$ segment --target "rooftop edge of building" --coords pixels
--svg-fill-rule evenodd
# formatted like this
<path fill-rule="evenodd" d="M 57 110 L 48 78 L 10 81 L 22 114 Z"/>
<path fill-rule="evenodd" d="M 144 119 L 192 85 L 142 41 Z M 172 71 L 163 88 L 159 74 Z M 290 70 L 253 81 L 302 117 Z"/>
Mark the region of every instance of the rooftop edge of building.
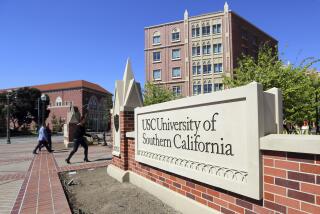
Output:
<path fill-rule="evenodd" d="M 26 86 L 16 87 L 4 89 L 0 89 L 0 93 L 7 92 L 5 91 L 11 90 L 15 90 L 21 88 L 27 87 L 32 88 L 36 88 L 43 92 L 53 91 L 58 90 L 70 89 L 75 88 L 86 88 L 100 92 L 113 95 L 110 92 L 99 85 L 85 80 L 75 80 L 71 81 L 68 81 L 51 83 L 38 85 Z"/>
<path fill-rule="evenodd" d="M 167 25 L 181 23 L 185 21 L 183 20 L 180 20 L 176 21 L 168 22 L 156 25 L 152 25 L 150 26 L 144 27 L 144 29 L 149 29 L 163 26 Z M 213 12 L 197 15 L 188 17 L 189 21 L 191 19 L 197 18 L 202 16 L 215 15 L 220 13 L 223 14 L 223 11 L 219 11 L 217 12 Z"/>
<path fill-rule="evenodd" d="M 242 19 L 266 35 L 273 39 L 277 42 L 278 42 L 278 40 L 274 38 L 274 37 L 267 33 L 259 27 L 243 17 L 237 13 L 231 10 L 228 10 L 228 12 Z M 145 29 L 150 29 L 164 26 L 169 25 L 175 24 L 182 23 L 185 21 L 183 20 L 177 20 L 179 21 L 168 22 L 156 25 L 148 26 L 143 29 L 147 30 Z M 192 19 L 198 18 L 204 16 L 214 15 L 219 14 L 223 15 L 224 11 L 217 11 L 219 12 L 215 12 L 200 14 L 201 15 L 191 16 L 187 18 L 192 21 Z"/>

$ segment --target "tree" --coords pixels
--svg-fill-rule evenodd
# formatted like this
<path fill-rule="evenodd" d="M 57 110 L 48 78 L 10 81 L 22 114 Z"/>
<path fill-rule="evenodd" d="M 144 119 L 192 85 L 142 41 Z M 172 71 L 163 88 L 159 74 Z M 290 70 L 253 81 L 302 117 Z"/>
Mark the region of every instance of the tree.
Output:
<path fill-rule="evenodd" d="M 38 89 L 25 87 L 24 88 L 20 88 L 10 93 L 10 121 L 14 128 L 16 130 L 22 126 L 28 125 L 33 121 L 37 123 L 38 121 L 38 103 L 37 103 L 41 95 L 41 93 Z M 45 113 L 45 118 L 47 118 L 50 112 L 50 110 L 46 110 Z M 2 93 L 0 96 L 1 100 L 3 100 L 3 97 L 6 97 L 6 93 Z M 47 106 L 50 102 L 48 95 L 47 97 L 47 101 L 45 102 L 45 106 Z M 7 105 L 2 111 L 6 111 Z M 40 104 L 42 104 L 41 101 Z M 40 108 L 41 110 L 41 105 Z"/>
<path fill-rule="evenodd" d="M 144 95 L 144 104 L 145 106 L 168 101 L 173 100 L 176 98 L 172 91 L 164 87 L 159 86 L 154 84 L 154 83 L 149 82 L 145 84 Z"/>
<path fill-rule="evenodd" d="M 301 124 L 304 119 L 315 120 L 315 95 L 315 87 L 320 88 L 314 84 L 312 78 L 308 73 L 310 70 L 310 66 L 319 61 L 312 58 L 305 59 L 299 66 L 290 65 L 286 65 L 280 60 L 279 60 L 277 51 L 266 44 L 260 48 L 257 59 L 250 56 L 242 56 L 238 63 L 238 67 L 235 70 L 235 74 L 234 78 L 224 76 L 224 83 L 226 87 L 235 87 L 245 85 L 253 81 L 259 82 L 263 85 L 263 89 L 267 90 L 273 87 L 276 87 L 281 89 L 283 97 L 283 104 L 284 108 L 283 111 L 286 121 L 297 124 Z"/>
<path fill-rule="evenodd" d="M 319 122 L 320 118 L 319 119 L 320 115 L 320 95 L 320 73 L 315 70 L 313 70 L 309 72 L 309 75 L 312 81 L 312 84 L 314 88 L 315 98 L 314 96 L 315 108 L 315 118 L 316 132 L 318 135 L 320 132 Z"/>
<path fill-rule="evenodd" d="M 6 98 L 5 94 L 0 94 L 0 136 L 1 134 L 1 133 L 5 133 L 6 127 L 6 105 L 5 107 L 6 103 Z"/>
<path fill-rule="evenodd" d="M 56 133 L 57 132 L 61 132 L 63 127 L 63 125 L 65 122 L 60 116 L 59 119 L 56 117 L 57 116 L 53 114 L 52 117 L 51 121 L 52 127 L 52 132 Z"/>

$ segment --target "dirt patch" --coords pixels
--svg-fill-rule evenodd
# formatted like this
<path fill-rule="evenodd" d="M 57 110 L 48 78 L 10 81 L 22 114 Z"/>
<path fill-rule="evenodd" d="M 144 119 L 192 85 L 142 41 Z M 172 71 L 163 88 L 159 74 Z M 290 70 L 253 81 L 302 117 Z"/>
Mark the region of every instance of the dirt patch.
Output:
<path fill-rule="evenodd" d="M 101 168 L 97 168 L 93 170 L 81 170 L 76 172 L 76 174 L 64 173 L 60 174 L 60 178 L 63 184 L 73 213 L 78 214 L 106 214 L 104 213 L 113 214 L 160 214 L 177 214 L 179 213 L 155 197 L 139 188 L 129 183 L 121 183 L 109 176 L 105 167 Z"/>

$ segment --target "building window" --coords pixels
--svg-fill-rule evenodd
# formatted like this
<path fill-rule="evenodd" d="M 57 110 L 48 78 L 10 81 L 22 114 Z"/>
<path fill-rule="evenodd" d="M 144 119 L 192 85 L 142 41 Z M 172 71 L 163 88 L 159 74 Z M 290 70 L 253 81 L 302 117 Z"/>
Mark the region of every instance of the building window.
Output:
<path fill-rule="evenodd" d="M 158 52 L 153 52 L 153 62 L 160 62 L 161 60 L 161 55 L 160 51 Z"/>
<path fill-rule="evenodd" d="M 194 76 L 197 75 L 201 74 L 201 65 L 199 64 L 195 65 L 195 63 L 192 67 L 192 72 Z"/>
<path fill-rule="evenodd" d="M 174 42 L 175 41 L 180 41 L 180 32 L 173 32 L 172 34 L 172 38 L 170 39 Z"/>
<path fill-rule="evenodd" d="M 255 46 L 259 46 L 259 38 L 257 36 L 253 36 L 252 40 L 252 44 Z"/>
<path fill-rule="evenodd" d="M 210 35 L 210 26 L 203 26 L 202 29 L 202 35 L 205 36 Z"/>
<path fill-rule="evenodd" d="M 63 102 L 61 97 L 60 96 L 56 98 L 55 105 L 58 106 L 62 106 L 62 104 Z"/>
<path fill-rule="evenodd" d="M 172 76 L 173 78 L 177 78 L 181 77 L 181 71 L 180 67 L 176 67 L 172 68 Z"/>
<path fill-rule="evenodd" d="M 161 80 L 161 70 L 159 69 L 155 69 L 157 70 L 153 70 L 153 80 Z"/>
<path fill-rule="evenodd" d="M 211 64 L 206 64 L 204 65 L 203 66 L 203 74 L 208 74 L 212 72 L 212 68 Z"/>
<path fill-rule="evenodd" d="M 249 50 L 248 47 L 243 46 L 242 49 L 243 56 L 244 55 L 248 55 L 249 54 Z"/>
<path fill-rule="evenodd" d="M 214 54 L 218 54 L 222 52 L 222 44 L 220 43 L 216 44 L 214 44 L 213 47 Z"/>
<path fill-rule="evenodd" d="M 193 85 L 193 95 L 196 95 L 201 94 L 201 85 L 199 80 L 198 82 L 194 82 Z"/>
<path fill-rule="evenodd" d="M 175 96 L 180 96 L 181 94 L 181 86 L 174 86 L 172 87 L 173 93 Z"/>
<path fill-rule="evenodd" d="M 223 90 L 223 84 L 221 83 L 215 83 L 214 86 L 214 91 L 218 91 Z"/>
<path fill-rule="evenodd" d="M 217 24 L 213 25 L 213 34 L 220 34 L 221 32 L 221 24 Z"/>
<path fill-rule="evenodd" d="M 222 67 L 222 63 L 216 63 L 218 64 L 214 64 L 214 73 L 221 73 L 223 71 Z"/>
<path fill-rule="evenodd" d="M 98 106 L 98 101 L 96 97 L 95 96 L 91 96 L 89 100 L 88 106 L 89 108 L 89 110 L 97 110 Z"/>
<path fill-rule="evenodd" d="M 192 37 L 194 38 L 195 37 L 199 37 L 200 35 L 200 29 L 197 25 L 197 27 L 193 27 L 192 30 Z"/>
<path fill-rule="evenodd" d="M 160 34 L 157 30 L 153 35 L 153 45 L 161 44 L 160 43 Z"/>
<path fill-rule="evenodd" d="M 246 29 L 241 29 L 241 35 L 242 39 L 247 40 L 248 40 L 248 33 Z"/>
<path fill-rule="evenodd" d="M 208 45 L 203 45 L 202 50 L 203 50 L 203 54 L 206 55 L 210 54 L 211 52 L 211 45 L 207 44 Z"/>
<path fill-rule="evenodd" d="M 197 47 L 192 47 L 192 56 L 200 56 L 200 52 L 201 54 L 200 50 L 200 46 L 195 46 Z"/>
<path fill-rule="evenodd" d="M 209 81 L 205 81 L 204 84 L 204 90 L 203 88 L 204 92 L 205 93 L 211 93 L 212 91 L 212 84 L 210 80 Z"/>
<path fill-rule="evenodd" d="M 172 60 L 180 59 L 180 49 L 173 49 L 172 52 Z"/>

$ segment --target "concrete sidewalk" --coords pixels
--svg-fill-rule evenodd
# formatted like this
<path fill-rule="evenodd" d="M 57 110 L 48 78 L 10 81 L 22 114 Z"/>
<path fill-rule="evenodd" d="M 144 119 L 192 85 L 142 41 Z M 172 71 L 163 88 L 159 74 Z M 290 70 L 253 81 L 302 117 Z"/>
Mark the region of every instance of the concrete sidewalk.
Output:
<path fill-rule="evenodd" d="M 59 172 L 73 170 L 99 167 L 108 165 L 111 159 L 111 148 L 100 146 L 89 146 L 89 159 L 93 162 L 83 163 L 83 149 L 79 148 L 78 152 L 74 156 L 71 161 L 72 164 L 68 165 L 64 161 L 71 149 L 65 149 L 62 143 L 54 143 L 52 144 L 55 151 L 52 155 L 46 151 L 42 151 L 37 155 L 33 155 L 31 152 L 36 143 L 31 143 L 4 145 L 0 145 L 0 213 L 70 213 L 69 205 L 63 191 L 58 175 Z"/>

